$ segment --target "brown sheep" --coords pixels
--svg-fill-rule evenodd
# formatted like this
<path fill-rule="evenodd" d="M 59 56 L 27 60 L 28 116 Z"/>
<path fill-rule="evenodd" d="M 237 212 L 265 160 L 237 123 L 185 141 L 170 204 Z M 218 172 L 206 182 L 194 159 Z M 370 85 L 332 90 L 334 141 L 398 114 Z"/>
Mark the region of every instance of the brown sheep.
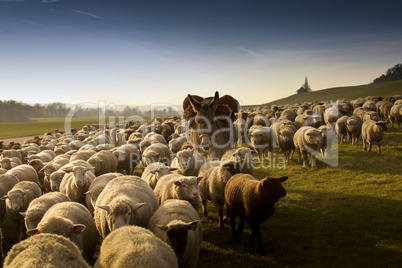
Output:
<path fill-rule="evenodd" d="M 289 177 L 273 178 L 267 177 L 261 180 L 259 180 L 248 174 L 239 173 L 230 178 L 225 187 L 225 206 L 230 219 L 230 222 L 232 230 L 232 236 L 235 242 L 238 242 L 243 229 L 244 221 L 246 220 L 252 231 L 249 241 L 251 247 L 254 243 L 254 238 L 257 238 L 260 255 L 264 255 L 266 252 L 262 244 L 262 235 L 260 229 L 260 225 L 270 218 L 274 212 L 274 205 L 280 198 L 286 196 L 286 191 L 282 185 L 282 182 L 286 181 Z M 236 232 L 235 219 L 236 215 L 240 217 L 240 223 Z"/>

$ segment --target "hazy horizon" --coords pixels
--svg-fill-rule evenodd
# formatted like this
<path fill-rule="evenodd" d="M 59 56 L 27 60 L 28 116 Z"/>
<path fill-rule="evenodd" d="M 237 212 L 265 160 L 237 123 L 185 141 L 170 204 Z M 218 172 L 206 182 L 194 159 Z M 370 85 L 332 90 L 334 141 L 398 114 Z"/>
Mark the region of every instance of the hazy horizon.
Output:
<path fill-rule="evenodd" d="M 27 103 L 46 103 L 59 102 L 72 104 L 104 101 L 118 105 L 143 106 L 152 103 L 170 103 L 179 106 L 188 93 L 205 97 L 212 96 L 215 91 L 235 97 L 243 105 L 257 105 L 292 95 L 304 82 L 306 75 L 313 91 L 336 87 L 368 84 L 394 65 L 402 62 L 402 2 L 393 0 L 379 1 L 292 0 L 242 1 L 231 0 L 199 1 L 176 0 L 172 1 L 150 0 L 146 1 L 62 0 L 51 3 L 32 0 L 20 1 L 0 0 L 0 87 L 2 91 L 1 99 L 21 101 Z"/>

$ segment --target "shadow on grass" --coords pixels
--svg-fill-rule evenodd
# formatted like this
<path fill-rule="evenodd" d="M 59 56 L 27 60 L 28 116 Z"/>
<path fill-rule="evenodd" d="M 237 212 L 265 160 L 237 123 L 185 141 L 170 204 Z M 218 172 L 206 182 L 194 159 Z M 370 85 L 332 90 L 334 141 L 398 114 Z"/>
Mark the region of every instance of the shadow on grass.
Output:
<path fill-rule="evenodd" d="M 402 224 L 399 218 L 402 212 L 402 202 L 383 198 L 377 198 L 343 194 L 337 194 L 320 191 L 288 191 L 288 196 L 278 202 L 276 211 L 272 218 L 265 222 L 261 227 L 264 245 L 268 252 L 268 256 L 259 256 L 257 247 L 248 247 L 248 240 L 250 233 L 248 226 L 245 226 L 245 231 L 237 244 L 232 241 L 230 228 L 227 224 L 224 230 L 220 230 L 216 220 L 211 221 L 203 219 L 203 224 L 211 224 L 204 228 L 204 240 L 198 267 L 296 267 L 300 266 L 315 267 L 398 267 L 402 261 Z"/>

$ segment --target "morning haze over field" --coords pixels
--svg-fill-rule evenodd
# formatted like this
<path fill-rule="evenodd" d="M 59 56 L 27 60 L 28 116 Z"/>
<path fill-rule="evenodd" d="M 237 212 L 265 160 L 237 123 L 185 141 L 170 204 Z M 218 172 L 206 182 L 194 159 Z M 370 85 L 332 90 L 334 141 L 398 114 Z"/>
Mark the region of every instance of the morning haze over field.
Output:
<path fill-rule="evenodd" d="M 163 1 L 159 0 L 141 1 L 80 1 L 70 0 L 48 1 L 30 0 L 20 1 L 0 0 L 0 42 L 1 72 L 0 86 L 3 100 L 15 100 L 27 103 L 50 103 L 54 102 L 73 103 L 106 101 L 113 104 L 138 106 L 160 103 L 180 104 L 188 93 L 211 97 L 217 89 L 222 94 L 232 94 L 244 105 L 255 105 L 286 97 L 295 93 L 307 75 L 312 91 L 329 88 L 367 84 L 402 60 L 402 26 L 401 2 L 396 0 L 376 1 L 296 1 L 292 0 L 276 1 Z"/>

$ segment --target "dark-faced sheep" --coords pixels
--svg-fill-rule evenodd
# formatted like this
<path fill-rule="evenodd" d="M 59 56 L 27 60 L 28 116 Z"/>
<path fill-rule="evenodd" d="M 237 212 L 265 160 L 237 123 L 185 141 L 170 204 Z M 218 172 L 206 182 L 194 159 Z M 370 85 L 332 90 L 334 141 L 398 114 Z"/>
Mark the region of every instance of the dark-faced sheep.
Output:
<path fill-rule="evenodd" d="M 225 206 L 229 216 L 232 230 L 232 236 L 235 242 L 238 242 L 243 229 L 244 221 L 246 221 L 252 231 L 249 243 L 252 247 L 255 237 L 257 240 L 260 254 L 262 255 L 266 253 L 262 243 L 262 235 L 260 229 L 260 225 L 270 218 L 274 212 L 274 205 L 280 198 L 286 196 L 286 191 L 282 185 L 282 182 L 286 181 L 289 177 L 273 178 L 269 178 L 269 177 L 259 180 L 248 174 L 235 174 L 227 183 L 225 189 Z M 236 216 L 240 216 L 240 221 L 237 231 L 235 225 Z"/>

